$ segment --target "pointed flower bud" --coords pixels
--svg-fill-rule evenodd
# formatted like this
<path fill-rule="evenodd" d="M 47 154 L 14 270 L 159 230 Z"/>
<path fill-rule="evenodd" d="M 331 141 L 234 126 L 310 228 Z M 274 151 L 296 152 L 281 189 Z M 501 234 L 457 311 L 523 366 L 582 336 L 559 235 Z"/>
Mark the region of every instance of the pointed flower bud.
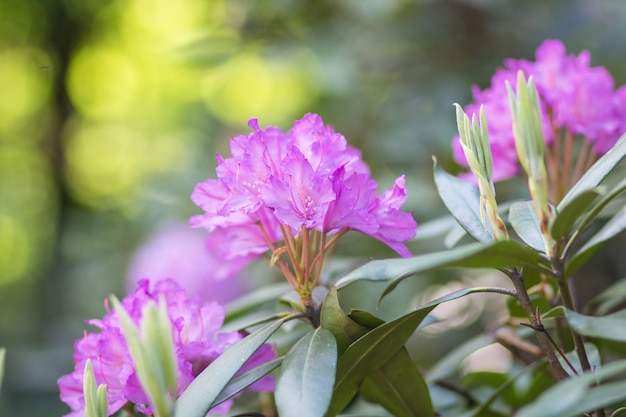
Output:
<path fill-rule="evenodd" d="M 528 177 L 528 184 L 533 203 L 540 220 L 539 228 L 543 237 L 547 255 L 551 255 L 554 250 L 555 243 L 549 231 L 553 216 L 548 200 L 548 182 L 545 164 L 545 142 L 542 127 L 542 120 L 537 92 L 532 76 L 527 83 L 521 69 L 518 73 L 516 93 L 514 93 L 511 86 L 507 81 L 507 87 L 513 121 L 513 128 L 515 143 L 520 162 Z"/>
<path fill-rule="evenodd" d="M 100 384 L 96 389 L 96 380 L 92 364 L 90 358 L 86 362 L 83 377 L 83 389 L 85 405 L 85 417 L 108 417 L 108 403 L 106 395 L 106 384 Z"/>
<path fill-rule="evenodd" d="M 159 307 L 153 302 L 147 303 L 142 310 L 142 319 L 138 329 L 132 319 L 115 297 L 110 298 L 118 316 L 135 365 L 136 372 L 139 380 L 154 409 L 156 417 L 168 417 L 172 415 L 173 411 L 174 398 L 171 397 L 177 393 L 176 358 L 174 351 L 174 342 L 172 336 L 171 324 L 167 312 L 166 303 L 162 295 L 159 300 Z"/>
<path fill-rule="evenodd" d="M 487 131 L 487 123 L 482 105 L 480 109 L 480 122 L 478 122 L 474 113 L 471 123 L 460 105 L 455 104 L 457 121 L 460 137 L 460 143 L 470 168 L 476 179 L 480 191 L 481 218 L 486 231 L 493 230 L 495 240 L 507 240 L 509 236 L 506 226 L 498 214 L 497 203 L 495 197 L 495 190 L 492 178 L 492 157 Z M 487 220 L 491 227 L 487 227 Z"/>

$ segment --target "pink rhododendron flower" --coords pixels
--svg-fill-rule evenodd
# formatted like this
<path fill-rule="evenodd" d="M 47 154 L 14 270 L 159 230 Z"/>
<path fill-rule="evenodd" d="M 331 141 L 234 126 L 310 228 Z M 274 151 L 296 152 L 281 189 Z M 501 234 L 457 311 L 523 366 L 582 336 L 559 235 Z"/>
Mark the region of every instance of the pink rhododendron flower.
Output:
<path fill-rule="evenodd" d="M 245 283 L 239 273 L 249 262 L 249 257 L 232 258 L 226 263 L 221 250 L 214 240 L 207 240 L 206 233 L 190 228 L 186 223 L 170 223 L 158 229 L 133 255 L 130 262 L 127 275 L 127 287 L 130 292 L 135 288 L 139 279 L 147 279 L 154 281 L 166 278 L 172 278 L 191 295 L 200 297 L 200 301 L 214 301 L 223 304 L 234 299 L 246 291 Z"/>
<path fill-rule="evenodd" d="M 403 179 L 399 179 L 391 190 L 381 197 L 376 196 L 376 182 L 369 177 L 369 170 L 361 158 L 359 151 L 349 146 L 343 136 L 324 124 L 320 116 L 308 113 L 286 133 L 275 127 L 260 128 L 256 119 L 251 119 L 249 125 L 254 131 L 246 136 L 241 135 L 231 139 L 231 158 L 225 158 L 218 154 L 217 179 L 209 179 L 197 185 L 191 199 L 206 213 L 190 218 L 191 227 L 204 227 L 224 247 L 228 257 L 264 253 L 272 243 L 283 240 L 285 231 L 295 236 L 302 228 L 328 233 L 335 233 L 341 230 L 356 230 L 380 240 L 404 256 L 411 256 L 403 242 L 415 236 L 416 223 L 411 215 L 400 210 L 407 197 Z M 385 196 L 389 193 L 394 196 L 393 201 Z"/>
<path fill-rule="evenodd" d="M 582 136 L 592 147 L 594 154 L 600 155 L 606 152 L 626 130 L 621 89 L 615 93 L 613 79 L 604 67 L 590 67 L 590 55 L 588 51 L 582 51 L 578 56 L 566 54 L 565 46 L 559 40 L 547 40 L 536 50 L 536 61 L 508 59 L 504 61 L 504 67 L 497 70 L 491 81 L 491 86 L 482 91 L 476 87 L 472 88 L 473 102 L 465 107 L 465 111 L 470 117 L 474 114 L 478 115 L 480 106 L 484 106 L 493 158 L 493 180 L 498 181 L 510 178 L 520 173 L 519 165 L 512 132 L 512 118 L 510 113 L 508 96 L 505 86 L 507 79 L 514 89 L 517 71 L 522 70 L 527 78 L 533 76 L 539 96 L 543 125 L 544 138 L 549 145 L 554 139 L 563 136 Z M 457 136 L 453 141 L 454 159 L 462 165 L 468 166 Z"/>
<path fill-rule="evenodd" d="M 151 290 L 149 280 L 140 280 L 137 289 L 122 300 L 122 305 L 137 325 L 140 321 L 143 308 L 148 302 L 158 302 L 160 296 L 164 297 L 172 326 L 175 353 L 177 361 L 178 393 L 182 393 L 195 377 L 225 350 L 244 336 L 238 332 L 220 332 L 224 317 L 224 310 L 219 304 L 212 302 L 202 304 L 188 297 L 184 289 L 171 278 L 155 282 Z M 61 400 L 68 404 L 73 411 L 65 416 L 75 417 L 84 416 L 83 371 L 87 359 L 91 359 L 97 384 L 105 384 L 109 406 L 109 415 L 113 414 L 129 402 L 134 404 L 140 412 L 150 414 L 152 411 L 146 395 L 138 380 L 132 359 L 117 316 L 114 312 L 108 312 L 102 320 L 90 320 L 86 322 L 99 329 L 99 332 L 85 333 L 84 337 L 75 342 L 75 367 L 72 373 L 62 376 L 58 381 Z M 266 344 L 245 365 L 242 372 L 277 357 L 271 346 Z M 258 391 L 273 391 L 273 376 L 266 376 L 249 388 Z M 226 401 L 211 410 L 209 414 L 226 413 L 231 406 L 232 401 Z"/>

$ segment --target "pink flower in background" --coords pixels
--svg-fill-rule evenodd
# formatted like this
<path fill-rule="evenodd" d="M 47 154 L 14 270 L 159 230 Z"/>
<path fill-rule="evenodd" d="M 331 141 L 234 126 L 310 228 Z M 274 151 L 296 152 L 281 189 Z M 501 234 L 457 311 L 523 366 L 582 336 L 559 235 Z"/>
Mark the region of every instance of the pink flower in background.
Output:
<path fill-rule="evenodd" d="M 140 279 L 158 280 L 168 278 L 175 280 L 192 297 L 198 296 L 201 301 L 214 301 L 223 304 L 236 298 L 246 292 L 246 285 L 239 273 L 250 261 L 245 257 L 234 258 L 225 263 L 220 247 L 216 247 L 214 240 L 207 240 L 206 234 L 190 228 L 186 223 L 171 223 L 162 227 L 141 246 L 131 258 L 127 275 L 127 287 L 129 291 L 134 289 Z"/>
<path fill-rule="evenodd" d="M 340 230 L 356 230 L 381 240 L 403 256 L 411 256 L 403 242 L 415 236 L 416 223 L 411 215 L 400 210 L 407 197 L 403 179 L 398 180 L 390 192 L 397 196 L 392 203 L 385 198 L 376 196 L 376 182 L 369 177 L 369 170 L 361 159 L 359 151 L 349 146 L 343 136 L 324 124 L 319 115 L 307 114 L 286 133 L 275 127 L 260 128 L 256 119 L 251 119 L 249 125 L 254 131 L 246 136 L 241 135 L 231 139 L 231 158 L 225 158 L 218 154 L 217 179 L 209 179 L 197 185 L 191 199 L 206 213 L 190 218 L 191 227 L 204 227 L 220 245 L 229 248 L 225 256 L 242 256 L 265 253 L 272 242 L 282 241 L 286 232 L 295 236 L 302 228 L 334 234 Z"/>
<path fill-rule="evenodd" d="M 219 304 L 212 302 L 202 304 L 187 297 L 185 290 L 173 280 L 167 279 L 156 282 L 151 290 L 149 280 L 140 280 L 137 289 L 122 300 L 122 304 L 136 324 L 140 322 L 142 309 L 149 302 L 158 302 L 160 295 L 164 296 L 171 322 L 178 367 L 179 394 L 183 392 L 193 379 L 229 346 L 235 343 L 243 337 L 239 332 L 220 332 L 224 317 L 224 310 Z M 122 333 L 117 315 L 113 312 L 108 312 L 102 320 L 91 320 L 86 322 L 101 331 L 92 333 L 86 332 L 84 337 L 75 342 L 75 367 L 72 373 L 62 376 L 58 381 L 61 400 L 68 404 L 73 411 L 66 416 L 76 417 L 84 415 L 83 372 L 87 359 L 91 359 L 97 384 L 106 384 L 109 404 L 109 416 L 120 409 L 128 402 L 135 404 L 140 412 L 151 413 L 146 394 L 139 383 L 128 347 Z M 241 372 L 273 359 L 277 356 L 270 345 L 264 345 L 243 368 Z M 273 376 L 266 376 L 250 387 L 252 391 L 273 391 Z M 232 401 L 227 401 L 212 409 L 210 414 L 226 413 L 232 405 Z"/>
<path fill-rule="evenodd" d="M 473 100 L 464 110 L 470 117 L 474 114 L 478 115 L 479 108 L 483 104 L 487 121 L 493 159 L 493 181 L 503 180 L 517 175 L 520 171 L 512 131 L 512 119 L 509 108 L 509 100 L 505 85 L 506 80 L 515 88 L 517 71 L 522 70 L 527 78 L 533 76 L 539 96 L 543 122 L 544 138 L 548 144 L 561 137 L 563 132 L 567 135 L 581 135 L 587 143 L 593 144 L 593 152 L 600 156 L 613 146 L 626 129 L 621 89 L 615 93 L 613 79 L 604 67 L 590 67 L 590 55 L 588 51 L 582 51 L 578 56 L 566 54 L 565 46 L 559 40 L 547 40 L 536 50 L 536 61 L 508 59 L 504 61 L 504 68 L 498 69 L 492 79 L 490 87 L 482 91 L 476 87 L 472 88 Z M 462 165 L 468 166 L 457 136 L 453 141 L 454 159 Z"/>

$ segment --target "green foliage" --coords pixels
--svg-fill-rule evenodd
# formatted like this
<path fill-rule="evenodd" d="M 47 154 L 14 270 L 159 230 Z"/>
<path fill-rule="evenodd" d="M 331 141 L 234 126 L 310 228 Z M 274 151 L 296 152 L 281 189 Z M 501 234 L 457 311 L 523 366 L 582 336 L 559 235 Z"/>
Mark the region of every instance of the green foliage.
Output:
<path fill-rule="evenodd" d="M 626 400 L 626 381 L 618 382 L 609 382 L 616 376 L 626 373 L 626 361 L 622 360 L 604 366 L 601 370 L 594 371 L 562 382 L 549 389 L 538 398 L 538 400 L 520 409 L 515 417 L 533 417 L 537 416 L 548 417 L 574 417 L 598 408 L 608 406 Z"/>
<path fill-rule="evenodd" d="M 337 345 L 332 333 L 323 328 L 318 328 L 309 332 L 293 346 L 286 355 L 281 366 L 276 383 L 276 402 L 279 413 L 286 416 L 295 415 L 306 417 L 324 417 L 333 395 L 333 388 L 337 363 Z"/>
<path fill-rule="evenodd" d="M 529 246 L 534 249 L 541 252 L 545 252 L 545 244 L 539 228 L 539 218 L 532 201 L 527 201 L 523 202 L 517 202 L 511 205 L 508 218 L 511 225 L 520 238 Z"/>
<path fill-rule="evenodd" d="M 402 259 L 374 260 L 354 270 L 341 278 L 335 285 L 339 288 L 343 288 L 357 281 L 363 280 L 374 281 L 391 281 L 380 297 L 381 299 L 391 292 L 402 281 L 412 275 L 429 271 L 437 268 L 452 267 L 483 268 L 491 268 L 534 267 L 547 265 L 545 261 L 537 252 L 512 241 L 493 241 L 489 243 L 475 243 L 440 252 L 417 256 L 412 258 Z"/>
<path fill-rule="evenodd" d="M 479 190 L 469 182 L 458 178 L 449 174 L 439 167 L 435 158 L 434 163 L 434 180 L 440 197 L 450 212 L 458 222 L 471 236 L 480 241 L 493 241 L 493 234 L 488 223 L 485 226 L 482 221 L 480 198 Z"/>
<path fill-rule="evenodd" d="M 199 374 L 178 399 L 175 404 L 175 414 L 188 417 L 204 417 L 211 408 L 217 404 L 216 400 L 232 379 L 245 363 L 268 339 L 284 323 L 285 319 L 272 322 L 257 330 L 239 341 L 228 349 Z"/>

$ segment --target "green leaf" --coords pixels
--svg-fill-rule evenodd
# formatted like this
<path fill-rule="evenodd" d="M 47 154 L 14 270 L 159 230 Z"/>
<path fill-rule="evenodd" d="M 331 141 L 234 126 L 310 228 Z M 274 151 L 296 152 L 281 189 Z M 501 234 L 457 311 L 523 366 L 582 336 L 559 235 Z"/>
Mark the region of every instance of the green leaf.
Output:
<path fill-rule="evenodd" d="M 580 376 L 570 378 L 560 382 L 546 391 L 534 402 L 519 410 L 515 417 L 570 417 L 579 416 L 595 408 L 600 408 L 626 399 L 626 382 L 611 383 L 600 385 L 603 380 L 607 380 L 626 371 L 626 359 L 603 366 L 600 370 L 586 373 Z"/>
<path fill-rule="evenodd" d="M 289 317 L 268 324 L 239 341 L 227 349 L 201 373 L 197 376 L 181 395 L 175 403 L 175 415 L 189 417 L 204 417 L 220 394 L 235 375 L 247 361 Z"/>
<path fill-rule="evenodd" d="M 366 400 L 380 404 L 396 417 L 431 417 L 435 415 L 427 386 L 422 376 L 405 348 L 401 348 L 391 359 L 364 379 L 361 391 Z"/>
<path fill-rule="evenodd" d="M 572 235 L 571 240 L 567 245 L 571 245 L 573 241 L 580 237 L 580 232 L 588 226 L 602 211 L 608 204 L 626 190 L 626 178 L 616 186 L 607 193 L 606 193 L 594 204 L 592 208 L 585 212 L 576 228 L 575 233 Z"/>
<path fill-rule="evenodd" d="M 360 280 L 379 281 L 392 281 L 381 295 L 380 300 L 393 290 L 401 281 L 414 274 L 426 272 L 433 269 L 445 267 L 497 268 L 519 267 L 526 266 L 535 268 L 539 265 L 545 265 L 545 261 L 537 252 L 514 241 L 493 241 L 489 243 L 474 243 L 448 250 L 404 259 L 392 259 L 371 261 L 342 277 L 335 285 L 340 289 Z"/>
<path fill-rule="evenodd" d="M 347 405 L 357 392 L 363 379 L 383 365 L 401 349 L 420 323 L 436 305 L 432 305 L 415 311 L 378 327 L 366 334 L 348 347 L 345 353 L 339 357 L 337 368 L 337 379 L 335 385 L 334 395 L 327 416 L 335 416 Z"/>
<path fill-rule="evenodd" d="M 320 327 L 308 333 L 293 346 L 286 355 L 277 378 L 275 395 L 277 408 L 280 415 L 289 416 L 312 417 L 323 417 L 328 409 L 333 393 L 333 388 L 337 363 L 337 346 L 333 335 L 327 330 Z"/>
<path fill-rule="evenodd" d="M 570 276 L 581 267 L 602 244 L 626 229 L 626 207 L 625 207 L 614 215 L 595 235 L 591 237 L 585 245 L 580 249 L 571 258 L 566 261 L 566 276 Z"/>
<path fill-rule="evenodd" d="M 544 318 L 557 317 L 565 317 L 568 323 L 573 330 L 583 336 L 589 337 L 593 337 L 621 342 L 626 342 L 626 332 L 622 331 L 626 328 L 626 310 L 622 310 L 609 315 L 599 317 L 583 315 L 575 312 L 562 306 L 558 306 L 543 315 Z"/>
<path fill-rule="evenodd" d="M 212 405 L 214 407 L 231 398 L 251 385 L 275 369 L 282 363 L 283 358 L 281 357 L 268 362 L 266 362 L 233 378 L 215 400 Z"/>
<path fill-rule="evenodd" d="M 574 198 L 558 212 L 555 218 L 550 231 L 552 236 L 555 240 L 559 240 L 567 235 L 572 229 L 580 217 L 581 218 L 603 192 L 598 188 L 587 190 L 579 194 Z"/>
<path fill-rule="evenodd" d="M 424 240 L 445 235 L 454 228 L 459 227 L 459 224 L 453 216 L 448 215 L 421 223 L 416 230 L 416 235 L 412 240 Z"/>
<path fill-rule="evenodd" d="M 528 245 L 534 249 L 545 253 L 545 243 L 539 228 L 539 218 L 531 200 L 523 202 L 517 202 L 511 205 L 508 218 L 511 225 L 520 238 Z"/>
<path fill-rule="evenodd" d="M 342 354 L 346 350 L 349 345 L 368 331 L 368 329 L 356 323 L 345 314 L 340 305 L 338 299 L 337 290 L 335 287 L 331 287 L 322 305 L 320 319 L 321 327 L 330 331 L 333 335 L 337 343 L 338 354 Z"/>
<path fill-rule="evenodd" d="M 557 206 L 557 211 L 560 211 L 580 194 L 595 187 L 600 184 L 613 169 L 623 160 L 626 155 L 626 133 L 619 140 L 611 149 L 598 160 L 568 192 Z"/>
<path fill-rule="evenodd" d="M 262 305 L 270 302 L 274 302 L 292 290 L 291 286 L 286 282 L 280 282 L 282 283 L 264 286 L 228 304 L 225 308 L 226 314 L 225 323 L 232 321 L 258 309 Z"/>
<path fill-rule="evenodd" d="M 439 167 L 435 159 L 434 164 L 434 178 L 440 197 L 450 212 L 464 229 L 472 236 L 480 241 L 493 241 L 493 237 L 491 232 L 486 230 L 481 219 L 481 208 L 479 191 L 476 186 L 467 181 L 463 180 L 451 175 Z"/>
<path fill-rule="evenodd" d="M 360 338 L 348 348 L 344 354 L 339 357 L 337 368 L 337 379 L 333 399 L 326 417 L 334 417 L 347 405 L 357 392 L 361 383 L 369 374 L 378 369 L 396 354 L 404 345 L 409 338 L 430 312 L 439 304 L 459 298 L 477 291 L 473 289 L 467 289 L 458 291 L 432 301 L 397 319 L 380 325 Z"/>

